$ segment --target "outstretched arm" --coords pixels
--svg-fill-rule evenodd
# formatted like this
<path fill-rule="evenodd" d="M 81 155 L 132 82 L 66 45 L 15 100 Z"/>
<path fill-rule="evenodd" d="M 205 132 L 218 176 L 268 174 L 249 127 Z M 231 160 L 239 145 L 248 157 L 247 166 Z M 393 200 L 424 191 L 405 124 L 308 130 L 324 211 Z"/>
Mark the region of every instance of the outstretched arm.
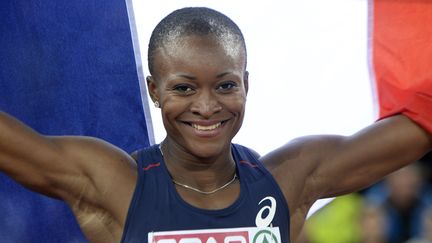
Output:
<path fill-rule="evenodd" d="M 129 201 L 124 199 L 131 197 L 135 183 L 135 165 L 132 158 L 122 151 L 109 144 L 94 138 L 82 137 L 47 137 L 39 134 L 7 114 L 0 112 L 0 170 L 28 188 L 47 195 L 65 200 L 71 206 L 77 217 L 82 216 L 87 217 L 89 211 L 107 211 L 115 220 L 124 221 Z"/>
<path fill-rule="evenodd" d="M 262 158 L 272 172 L 284 192 L 293 213 L 300 211 L 300 216 L 304 217 L 308 209 L 317 199 L 329 197 L 356 191 L 369 185 L 395 170 L 417 160 L 432 148 L 432 139 L 430 134 L 406 117 L 402 115 L 397 115 L 380 121 L 351 136 L 314 136 L 299 138 Z"/>
<path fill-rule="evenodd" d="M 374 183 L 388 174 L 410 163 L 414 162 L 420 158 L 432 148 L 432 139 L 431 135 L 404 115 L 398 115 L 383 120 L 376 123 L 351 136 L 338 138 L 330 138 L 328 142 L 328 151 L 324 151 L 325 156 L 318 164 L 313 173 L 313 178 L 317 183 L 316 193 L 319 198 L 335 196 L 359 190 Z"/>

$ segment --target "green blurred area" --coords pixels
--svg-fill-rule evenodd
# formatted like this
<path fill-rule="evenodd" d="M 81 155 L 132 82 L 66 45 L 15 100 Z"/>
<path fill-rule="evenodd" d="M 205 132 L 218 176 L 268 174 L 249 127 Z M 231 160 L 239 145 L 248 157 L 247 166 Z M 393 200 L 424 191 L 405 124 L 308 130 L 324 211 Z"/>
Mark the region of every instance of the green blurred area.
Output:
<path fill-rule="evenodd" d="M 338 197 L 322 209 L 309 218 L 306 225 L 305 232 L 309 243 L 352 243 L 361 241 L 360 219 L 363 206 L 363 199 L 361 195 L 357 194 L 350 194 L 344 196 Z"/>

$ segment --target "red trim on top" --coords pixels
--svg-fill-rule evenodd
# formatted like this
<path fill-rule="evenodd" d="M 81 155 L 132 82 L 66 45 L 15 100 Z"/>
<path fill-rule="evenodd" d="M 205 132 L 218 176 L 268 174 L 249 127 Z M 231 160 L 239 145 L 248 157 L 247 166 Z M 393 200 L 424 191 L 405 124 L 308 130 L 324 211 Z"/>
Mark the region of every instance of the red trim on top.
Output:
<path fill-rule="evenodd" d="M 245 160 L 241 160 L 240 162 L 239 160 L 239 163 L 248 165 L 249 166 L 253 168 L 259 167 L 258 166 L 258 165 L 250 163 L 250 162 Z"/>
<path fill-rule="evenodd" d="M 145 171 L 149 171 L 148 170 L 154 167 L 156 167 L 160 166 L 160 162 L 156 162 L 158 163 L 150 164 L 142 169 Z"/>

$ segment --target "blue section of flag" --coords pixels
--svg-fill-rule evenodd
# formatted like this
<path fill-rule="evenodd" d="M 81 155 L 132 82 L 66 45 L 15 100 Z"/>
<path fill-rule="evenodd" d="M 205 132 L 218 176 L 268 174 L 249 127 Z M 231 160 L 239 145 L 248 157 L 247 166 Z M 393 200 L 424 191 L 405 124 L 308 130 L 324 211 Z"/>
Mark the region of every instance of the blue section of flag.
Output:
<path fill-rule="evenodd" d="M 145 117 L 142 104 L 125 0 L 34 0 L 30 1 L 18 0 L 1 0 L 0 8 L 0 109 L 16 117 L 44 135 L 83 135 L 99 137 L 129 152 L 150 145 Z M 70 211 L 64 203 L 29 192 L 4 175 L 0 174 L 0 242 L 86 242 Z"/>

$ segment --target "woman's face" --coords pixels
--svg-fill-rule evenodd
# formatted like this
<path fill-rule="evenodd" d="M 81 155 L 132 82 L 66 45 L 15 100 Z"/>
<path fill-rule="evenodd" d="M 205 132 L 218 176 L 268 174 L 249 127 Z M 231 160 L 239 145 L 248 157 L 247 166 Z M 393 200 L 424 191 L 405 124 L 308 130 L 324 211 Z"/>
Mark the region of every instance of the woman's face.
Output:
<path fill-rule="evenodd" d="M 167 130 L 168 138 L 182 149 L 201 158 L 217 156 L 228 149 L 232 139 L 240 128 L 244 117 L 247 88 L 247 73 L 245 69 L 246 59 L 243 47 L 237 43 L 217 40 L 216 38 L 208 36 L 189 36 L 178 38 L 158 50 L 154 63 L 155 71 L 154 76 L 148 79 L 149 88 L 152 98 L 160 103 L 162 116 L 165 128 Z"/>

